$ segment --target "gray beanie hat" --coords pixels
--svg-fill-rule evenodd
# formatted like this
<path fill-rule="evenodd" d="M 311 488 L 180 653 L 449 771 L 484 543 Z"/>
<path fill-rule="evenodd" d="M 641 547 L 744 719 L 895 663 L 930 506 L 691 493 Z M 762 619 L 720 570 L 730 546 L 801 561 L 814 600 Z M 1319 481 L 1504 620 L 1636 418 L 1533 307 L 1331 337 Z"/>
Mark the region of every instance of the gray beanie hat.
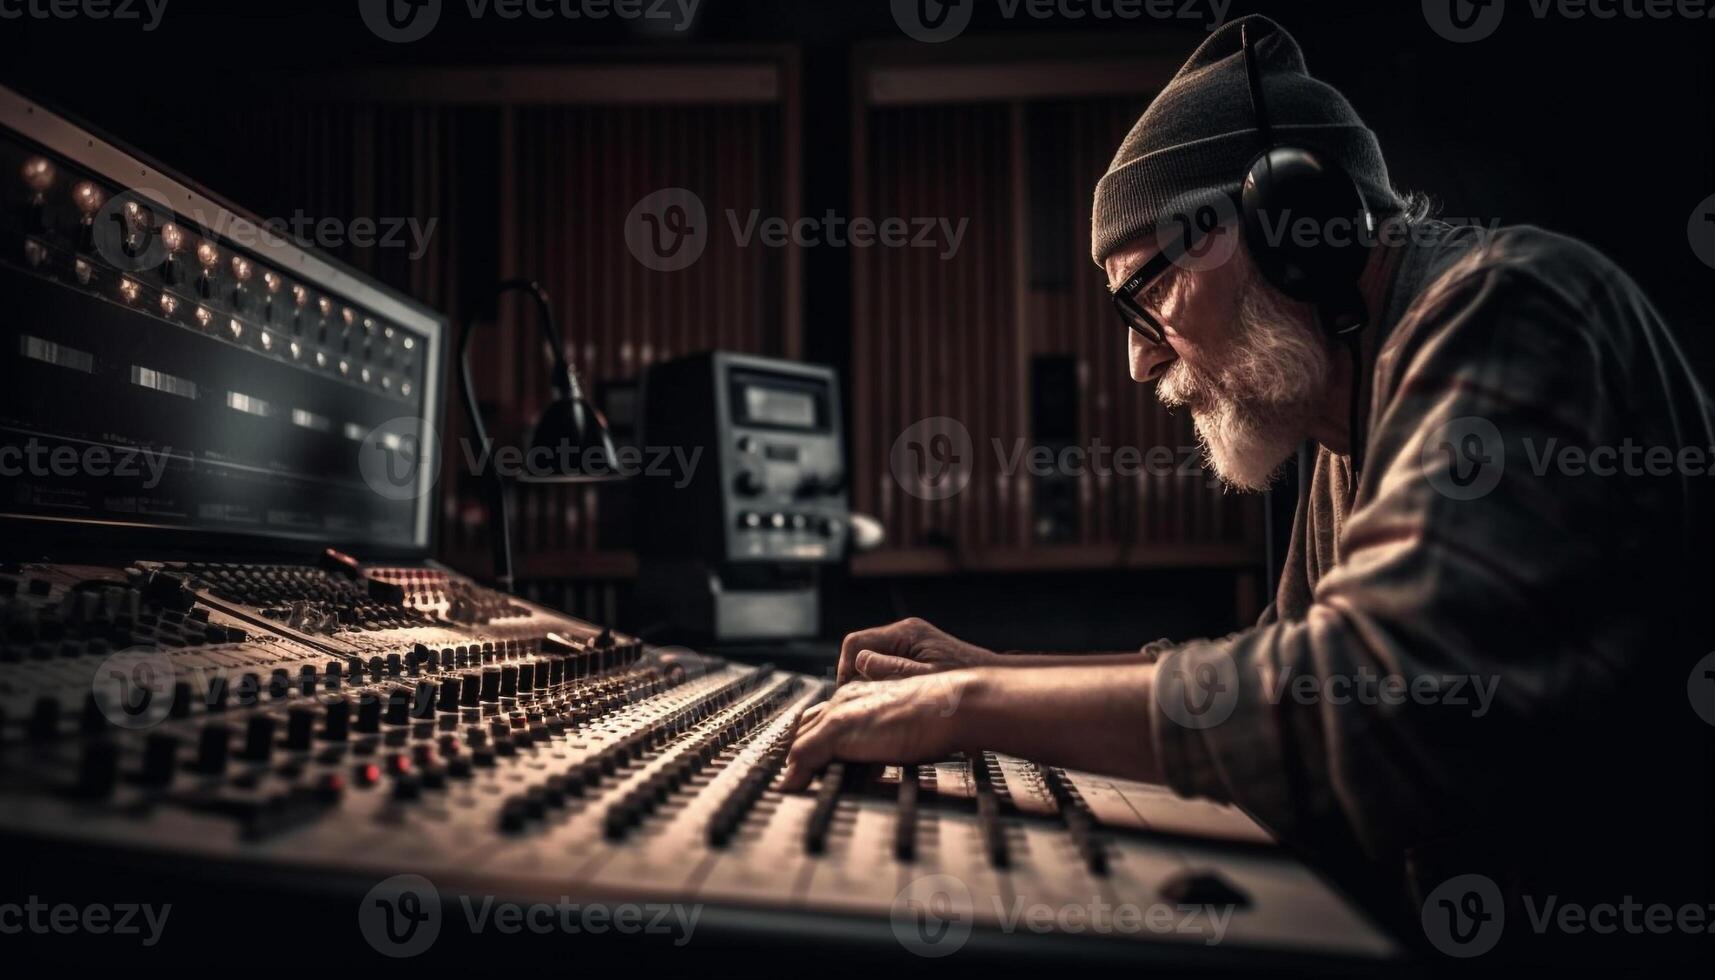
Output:
<path fill-rule="evenodd" d="M 1400 210 L 1404 204 L 1392 189 L 1377 140 L 1339 91 L 1309 76 L 1298 44 L 1282 27 L 1264 16 L 1252 15 L 1227 23 L 1208 37 L 1151 103 L 1124 140 L 1095 192 L 1092 222 L 1092 256 L 1098 265 L 1124 244 L 1155 231 L 1158 223 L 1223 198 L 1238 189 L 1248 166 L 1263 148 L 1255 125 L 1239 30 L 1248 27 L 1262 80 L 1273 139 L 1314 149 L 1344 166 L 1377 216 Z"/>

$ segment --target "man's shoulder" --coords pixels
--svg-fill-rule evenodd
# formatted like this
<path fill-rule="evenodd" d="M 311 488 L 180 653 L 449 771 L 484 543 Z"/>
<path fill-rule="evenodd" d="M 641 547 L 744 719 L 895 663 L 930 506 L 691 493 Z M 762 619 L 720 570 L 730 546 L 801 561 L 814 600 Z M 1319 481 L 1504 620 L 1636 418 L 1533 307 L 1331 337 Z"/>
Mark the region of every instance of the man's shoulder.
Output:
<path fill-rule="evenodd" d="M 1595 248 L 1575 238 L 1530 225 L 1454 229 L 1439 240 L 1395 330 L 1389 336 L 1387 346 L 1398 358 L 1436 338 L 1449 339 L 1449 332 L 1504 341 L 1491 335 L 1498 330 L 1525 332 L 1552 340 L 1555 348 L 1573 342 L 1598 355 L 1629 352 L 1642 332 L 1653 328 L 1658 318 L 1646 296 L 1625 271 Z"/>

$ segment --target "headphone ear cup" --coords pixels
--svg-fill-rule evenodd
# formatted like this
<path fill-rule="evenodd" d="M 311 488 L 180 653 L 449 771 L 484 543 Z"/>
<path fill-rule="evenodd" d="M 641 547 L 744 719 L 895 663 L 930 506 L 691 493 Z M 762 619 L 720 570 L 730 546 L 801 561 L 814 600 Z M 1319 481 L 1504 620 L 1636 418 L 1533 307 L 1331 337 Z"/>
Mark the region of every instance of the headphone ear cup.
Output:
<path fill-rule="evenodd" d="M 1341 167 L 1323 161 L 1312 150 L 1282 145 L 1258 155 L 1248 170 L 1241 190 L 1240 203 L 1244 242 L 1263 279 L 1292 299 L 1316 303 L 1345 300 L 1363 272 L 1374 222 L 1354 181 Z"/>

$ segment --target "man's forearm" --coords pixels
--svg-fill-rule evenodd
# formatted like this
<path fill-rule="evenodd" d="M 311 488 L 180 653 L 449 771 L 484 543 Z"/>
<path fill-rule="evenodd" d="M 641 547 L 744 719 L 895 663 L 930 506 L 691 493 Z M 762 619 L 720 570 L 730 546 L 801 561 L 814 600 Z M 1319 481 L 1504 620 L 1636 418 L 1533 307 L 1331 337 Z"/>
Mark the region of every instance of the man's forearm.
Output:
<path fill-rule="evenodd" d="M 1130 652 L 1066 653 L 1043 653 L 1016 651 L 1008 651 L 1001 654 L 1000 666 L 1013 667 L 1033 667 L 1101 666 L 1112 667 L 1128 666 L 1152 663 L 1156 654 L 1134 651 Z"/>
<path fill-rule="evenodd" d="M 1159 783 L 1162 779 L 1151 733 L 1154 666 L 1135 662 L 1100 667 L 1080 661 L 1079 665 L 975 670 L 955 713 L 960 743 L 967 749 L 988 749 L 1041 762 Z"/>

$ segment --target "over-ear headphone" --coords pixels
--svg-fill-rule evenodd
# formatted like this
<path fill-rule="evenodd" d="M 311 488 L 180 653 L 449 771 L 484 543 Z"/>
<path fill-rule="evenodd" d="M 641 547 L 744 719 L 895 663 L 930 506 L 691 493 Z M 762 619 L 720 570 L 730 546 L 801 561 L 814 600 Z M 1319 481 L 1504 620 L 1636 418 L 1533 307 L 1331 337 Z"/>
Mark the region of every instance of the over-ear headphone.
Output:
<path fill-rule="evenodd" d="M 1238 197 L 1244 243 L 1264 279 L 1288 297 L 1315 305 L 1324 330 L 1334 336 L 1354 334 L 1366 325 L 1367 316 L 1358 285 L 1367 257 L 1366 244 L 1375 222 L 1355 181 L 1339 163 L 1307 147 L 1275 142 L 1270 128 L 1261 76 L 1247 25 L 1241 25 L 1241 44 L 1254 114 L 1262 149 L 1249 165 Z M 1308 226 L 1309 236 L 1297 233 Z"/>

